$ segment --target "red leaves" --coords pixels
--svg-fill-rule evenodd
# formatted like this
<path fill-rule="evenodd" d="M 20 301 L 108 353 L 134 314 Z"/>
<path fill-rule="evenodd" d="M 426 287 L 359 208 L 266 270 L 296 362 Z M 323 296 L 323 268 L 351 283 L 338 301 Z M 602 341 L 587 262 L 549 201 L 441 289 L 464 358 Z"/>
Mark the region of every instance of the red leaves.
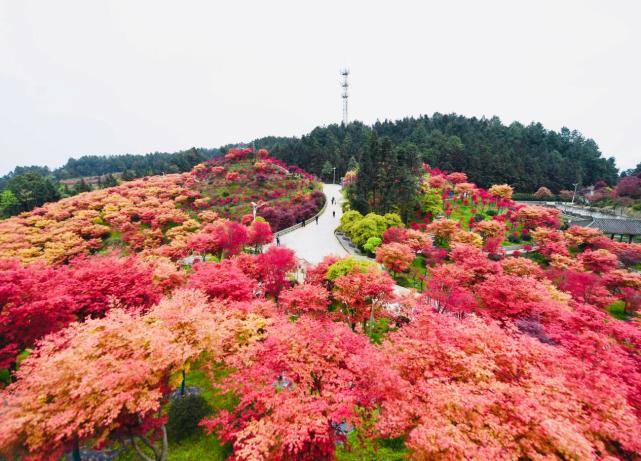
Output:
<path fill-rule="evenodd" d="M 346 275 L 337 278 L 334 282 L 333 296 L 343 304 L 342 317 L 354 328 L 357 323 L 364 324 L 368 321 L 378 318 L 383 312 L 383 308 L 393 297 L 393 291 L 394 281 L 388 274 L 376 268 L 361 271 L 356 268 Z"/>
<path fill-rule="evenodd" d="M 195 265 L 193 274 L 188 283 L 188 287 L 198 289 L 203 291 L 211 298 L 216 298 L 235 301 L 248 301 L 253 298 L 256 290 L 256 282 L 250 278 L 231 260 L 224 260 L 219 263 L 200 263 Z"/>
<path fill-rule="evenodd" d="M 18 380 L 4 392 L 0 416 L 0 448 L 15 453 L 22 447 L 29 451 L 29 459 L 48 459 L 70 447 L 75 440 L 100 445 L 108 441 L 110 436 L 140 434 L 164 424 L 165 418 L 160 410 L 172 386 L 171 379 L 179 375 L 185 367 L 206 352 L 216 361 L 237 346 L 236 339 L 241 333 L 250 342 L 265 322 L 227 312 L 214 304 L 208 304 L 203 294 L 185 289 L 163 301 L 143 316 L 131 315 L 119 309 L 112 310 L 106 317 L 73 324 L 58 334 L 47 337 L 23 363 L 17 373 Z"/>
<path fill-rule="evenodd" d="M 383 365 L 381 356 L 364 336 L 356 334 L 342 324 L 302 317 L 294 323 L 286 319 L 278 319 L 268 328 L 265 340 L 254 344 L 243 354 L 243 366 L 225 382 L 225 390 L 234 390 L 241 400 L 233 412 L 222 412 L 215 418 L 202 422 L 209 431 L 218 428 L 224 440 L 233 442 L 235 460 L 280 459 L 305 460 L 332 459 L 336 443 L 345 440 L 345 435 L 336 429 L 337 425 L 344 422 L 356 424 L 355 405 L 370 407 L 383 400 L 386 386 L 392 387 L 393 383 Z"/>
<path fill-rule="evenodd" d="M 254 220 L 249 227 L 248 232 L 248 244 L 258 247 L 272 242 L 274 238 L 269 223 L 262 221 L 258 220 Z"/>
<path fill-rule="evenodd" d="M 310 284 L 302 284 L 281 292 L 279 298 L 279 303 L 287 313 L 300 315 L 301 313 L 326 315 L 329 302 L 329 293 L 324 287 Z"/>
<path fill-rule="evenodd" d="M 617 388 L 616 381 L 556 348 L 471 316 L 462 318 L 436 314 L 424 309 L 411 323 L 392 335 L 383 346 L 391 367 L 400 374 L 397 386 L 404 392 L 389 396 L 383 406 L 379 426 L 385 436 L 396 436 L 408 433 L 406 443 L 417 459 L 455 459 L 469 457 L 470 452 L 483 459 L 497 459 L 555 457 L 560 453 L 579 459 L 592 459 L 609 454 L 619 456 L 616 446 L 636 453 L 640 449 L 638 434 L 638 420 L 624 400 L 611 391 Z M 636 427 L 634 435 L 628 432 L 629 427 Z"/>
<path fill-rule="evenodd" d="M 221 256 L 230 256 L 238 254 L 248 242 L 248 233 L 247 228 L 238 222 L 225 220 L 219 220 L 213 223 L 205 225 L 202 231 L 192 236 L 188 244 L 190 249 L 199 253 L 212 253 Z"/>
<path fill-rule="evenodd" d="M 380 263 L 394 273 L 404 272 L 408 270 L 416 256 L 412 250 L 407 244 L 393 242 L 392 243 L 384 244 L 377 248 L 376 253 L 376 261 Z"/>
<path fill-rule="evenodd" d="M 407 229 L 395 226 L 392 226 L 385 231 L 383 235 L 383 243 L 385 244 L 395 242 L 400 243 L 404 243 L 407 239 L 408 233 Z"/>
<path fill-rule="evenodd" d="M 296 259 L 293 251 L 289 248 L 272 246 L 264 253 L 258 255 L 257 259 L 258 267 L 266 294 L 277 297 L 280 292 L 288 283 L 287 274 L 293 271 L 297 266 Z"/>
<path fill-rule="evenodd" d="M 24 266 L 15 261 L 0 261 L 0 332 L 3 366 L 14 361 L 14 352 L 31 346 L 46 334 L 57 331 L 75 320 L 102 316 L 114 305 L 132 310 L 144 309 L 158 301 L 161 289 L 153 283 L 153 266 L 141 262 L 134 257 L 120 258 L 114 255 L 76 259 L 68 266 L 51 267 L 39 264 Z"/>
<path fill-rule="evenodd" d="M 114 255 L 90 258 L 82 257 L 74 260 L 69 267 L 71 272 L 65 276 L 71 278 L 65 285 L 65 292 L 72 297 L 74 305 L 74 314 L 82 319 L 88 316 L 103 316 L 110 307 L 110 303 L 116 302 L 118 306 L 130 309 L 139 309 L 146 308 L 159 301 L 160 290 L 153 284 L 153 266 L 143 263 L 135 257 L 121 258 Z"/>
<path fill-rule="evenodd" d="M 587 249 L 579 257 L 579 259 L 584 265 L 588 269 L 594 272 L 599 273 L 607 272 L 617 267 L 618 265 L 618 259 L 615 255 L 604 249 L 594 250 L 594 251 Z"/>

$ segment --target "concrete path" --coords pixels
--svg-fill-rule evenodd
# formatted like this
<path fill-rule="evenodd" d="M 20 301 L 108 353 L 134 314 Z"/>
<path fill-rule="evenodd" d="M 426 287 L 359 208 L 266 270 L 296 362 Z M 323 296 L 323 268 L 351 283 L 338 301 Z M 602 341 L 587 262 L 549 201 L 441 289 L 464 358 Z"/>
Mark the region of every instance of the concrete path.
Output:
<path fill-rule="evenodd" d="M 280 237 L 281 246 L 285 246 L 294 250 L 297 257 L 311 264 L 317 264 L 326 256 L 332 254 L 342 257 L 349 255 L 339 243 L 334 234 L 334 230 L 339 226 L 342 213 L 342 209 L 341 205 L 343 198 L 340 192 L 341 186 L 333 184 L 323 184 L 323 190 L 327 199 L 327 205 L 324 211 L 319 217 L 318 225 L 313 221 L 306 225 Z M 335 204 L 330 203 L 333 197 L 337 200 Z M 335 211 L 335 217 L 331 213 Z"/>
<path fill-rule="evenodd" d="M 318 224 L 313 222 L 280 237 L 281 244 L 294 250 L 297 257 L 311 264 L 317 264 L 326 256 L 332 254 L 342 257 L 350 255 L 341 245 L 334 234 L 334 230 L 339 226 L 342 213 L 342 206 L 343 198 L 340 192 L 340 185 L 324 184 L 323 189 L 328 201 L 325 211 L 320 215 Z M 394 289 L 395 294 L 402 295 L 411 291 L 405 288 L 395 284 Z M 336 201 L 334 205 L 330 204 L 333 196 Z M 363 256 L 356 256 L 357 258 L 370 259 Z M 335 217 L 332 215 L 335 210 Z"/>

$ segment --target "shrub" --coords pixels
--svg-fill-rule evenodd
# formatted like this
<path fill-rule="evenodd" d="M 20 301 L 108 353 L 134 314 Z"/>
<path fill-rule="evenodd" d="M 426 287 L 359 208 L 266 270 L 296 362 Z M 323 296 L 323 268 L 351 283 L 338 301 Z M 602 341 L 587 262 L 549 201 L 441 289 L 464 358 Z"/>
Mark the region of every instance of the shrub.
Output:
<path fill-rule="evenodd" d="M 212 409 L 208 402 L 199 394 L 189 394 L 178 397 L 171 402 L 168 412 L 168 418 L 167 427 L 168 435 L 172 440 L 179 441 L 184 439 L 196 433 L 199 429 L 198 425 L 201 420 L 212 412 Z"/>
<path fill-rule="evenodd" d="M 518 235 L 510 234 L 508 237 L 508 241 L 512 243 L 519 243 L 520 241 L 519 237 Z"/>
<path fill-rule="evenodd" d="M 540 200 L 553 197 L 553 195 L 549 188 L 545 187 L 546 186 L 542 186 L 534 193 L 534 197 Z"/>
<path fill-rule="evenodd" d="M 328 269 L 326 277 L 327 280 L 333 281 L 356 270 L 359 272 L 365 272 L 375 265 L 373 262 L 352 257 L 347 257 L 332 264 Z"/>
<path fill-rule="evenodd" d="M 363 248 L 367 251 L 371 253 L 374 253 L 377 248 L 381 245 L 382 241 L 381 238 L 375 237 L 370 237 L 367 241 L 363 246 Z"/>
<path fill-rule="evenodd" d="M 363 218 L 363 215 L 359 212 L 355 210 L 351 210 L 344 213 L 339 221 L 341 222 L 340 229 L 349 234 L 351 231 L 351 226 L 355 223 Z"/>

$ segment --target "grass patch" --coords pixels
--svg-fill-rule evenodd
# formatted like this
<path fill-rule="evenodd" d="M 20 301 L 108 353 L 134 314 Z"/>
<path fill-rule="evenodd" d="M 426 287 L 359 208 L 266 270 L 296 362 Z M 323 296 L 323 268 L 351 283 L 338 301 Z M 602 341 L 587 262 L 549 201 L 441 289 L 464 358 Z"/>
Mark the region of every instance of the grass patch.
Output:
<path fill-rule="evenodd" d="M 232 450 L 228 444 L 222 444 L 215 434 L 208 435 L 201 432 L 179 442 L 172 442 L 170 433 L 168 460 L 175 461 L 224 460 L 230 455 Z M 212 385 L 206 373 L 196 366 L 187 374 L 186 385 L 200 387 L 201 394 L 214 410 L 213 414 L 223 409 L 230 409 L 234 408 L 238 400 L 234 395 L 222 392 Z M 120 461 L 137 461 L 141 460 L 132 448 L 121 453 L 116 459 Z M 214 373 L 217 380 L 221 379 L 229 374 L 229 370 L 220 367 L 215 369 Z"/>
<path fill-rule="evenodd" d="M 110 249 L 116 247 L 123 247 L 126 245 L 123 241 L 121 232 L 115 230 L 111 230 L 104 240 L 101 248 L 98 253 L 106 253 Z"/>
<path fill-rule="evenodd" d="M 382 461 L 398 461 L 407 459 L 409 452 L 405 446 L 402 439 L 380 439 L 374 442 L 364 444 L 360 444 L 357 439 L 356 430 L 348 435 L 348 446 L 339 446 L 336 451 L 336 457 L 338 461 L 369 461 L 373 460 Z"/>
<path fill-rule="evenodd" d="M 619 320 L 630 320 L 633 316 L 625 311 L 625 302 L 622 300 L 618 300 L 610 304 L 607 308 L 608 312 L 615 318 Z"/>

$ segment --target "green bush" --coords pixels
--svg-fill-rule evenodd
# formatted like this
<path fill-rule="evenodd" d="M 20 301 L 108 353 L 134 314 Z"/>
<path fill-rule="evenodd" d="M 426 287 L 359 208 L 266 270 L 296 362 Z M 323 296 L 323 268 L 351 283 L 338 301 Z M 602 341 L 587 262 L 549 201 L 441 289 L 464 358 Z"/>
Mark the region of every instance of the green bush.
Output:
<path fill-rule="evenodd" d="M 353 223 L 350 230 L 349 235 L 352 240 L 357 246 L 361 247 L 372 237 L 376 237 L 381 238 L 388 227 L 388 220 L 383 216 L 373 213 L 369 213 L 363 218 Z"/>
<path fill-rule="evenodd" d="M 371 253 L 374 253 L 375 251 L 382 242 L 382 239 L 377 237 L 372 237 L 367 240 L 367 241 L 363 247 L 365 250 Z"/>
<path fill-rule="evenodd" d="M 342 216 L 340 220 L 340 230 L 341 230 L 349 235 L 351 231 L 353 224 L 361 220 L 363 217 L 361 213 L 355 210 L 346 211 Z"/>
<path fill-rule="evenodd" d="M 211 407 L 202 395 L 198 394 L 187 394 L 187 395 L 175 398 L 171 403 L 168 412 L 167 432 L 170 438 L 175 441 L 182 440 L 194 434 L 199 430 L 198 425 L 202 418 L 213 412 Z"/>
<path fill-rule="evenodd" d="M 508 237 L 508 241 L 512 243 L 519 243 L 520 241 L 519 237 L 517 235 L 511 234 Z"/>
<path fill-rule="evenodd" d="M 371 267 L 377 265 L 373 262 L 353 257 L 349 257 L 332 264 L 328 269 L 326 278 L 331 281 L 332 281 L 351 272 L 355 268 L 362 272 L 366 271 Z"/>
<path fill-rule="evenodd" d="M 387 228 L 392 227 L 404 227 L 403 221 L 402 220 L 399 214 L 395 213 L 386 213 L 384 216 L 385 223 L 386 221 Z"/>
<path fill-rule="evenodd" d="M 419 197 L 419 201 L 422 212 L 429 213 L 434 217 L 438 215 L 443 212 L 443 201 L 439 190 L 430 188 L 424 193 Z"/>

